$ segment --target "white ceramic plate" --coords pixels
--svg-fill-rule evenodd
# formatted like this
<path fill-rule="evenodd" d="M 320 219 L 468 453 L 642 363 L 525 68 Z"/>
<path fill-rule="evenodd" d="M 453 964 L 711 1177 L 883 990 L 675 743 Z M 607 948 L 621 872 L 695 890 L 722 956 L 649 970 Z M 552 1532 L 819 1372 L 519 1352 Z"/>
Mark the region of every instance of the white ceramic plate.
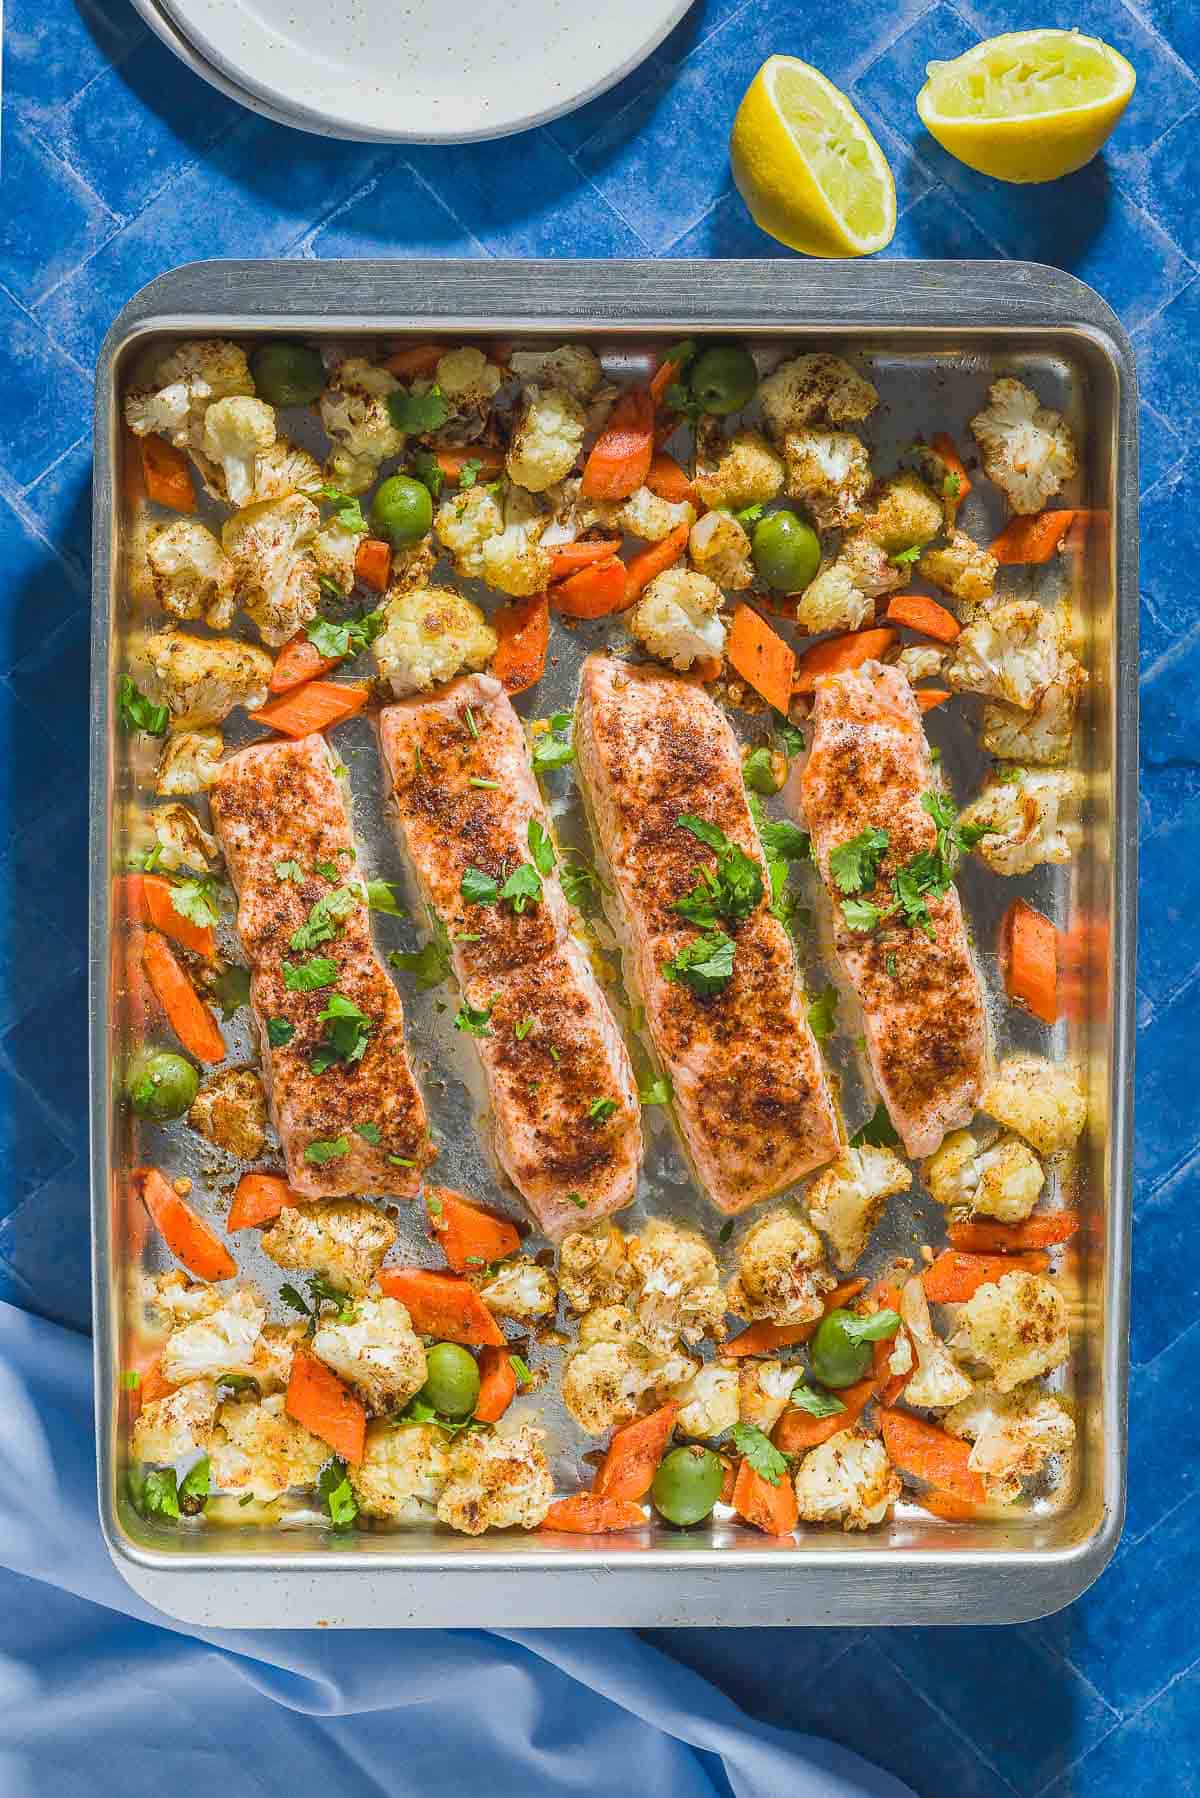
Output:
<path fill-rule="evenodd" d="M 227 97 L 250 110 L 283 125 L 296 127 L 297 121 L 277 108 L 273 107 L 234 83 L 204 58 L 153 0 L 130 0 L 134 8 L 159 39 L 196 75 Z M 328 131 L 324 135 L 339 135 Z"/>
<path fill-rule="evenodd" d="M 190 46 L 238 88 L 266 104 L 260 108 L 310 131 L 368 142 L 460 142 L 500 137 L 536 126 L 575 108 L 608 88 L 641 63 L 685 13 L 692 0 L 606 0 L 582 7 L 577 0 L 368 0 L 347 0 L 337 9 L 316 0 L 162 0 L 162 6 Z"/>

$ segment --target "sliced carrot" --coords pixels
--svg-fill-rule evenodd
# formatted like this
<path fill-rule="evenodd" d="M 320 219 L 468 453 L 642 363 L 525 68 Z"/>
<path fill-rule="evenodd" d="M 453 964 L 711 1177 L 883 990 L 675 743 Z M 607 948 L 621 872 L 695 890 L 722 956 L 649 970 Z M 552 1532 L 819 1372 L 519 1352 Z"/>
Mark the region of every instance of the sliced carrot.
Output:
<path fill-rule="evenodd" d="M 161 1354 L 151 1346 L 143 1345 L 140 1349 L 127 1353 L 124 1359 L 125 1370 L 138 1375 L 137 1385 L 122 1388 L 131 1423 L 137 1420 L 145 1406 L 170 1395 L 179 1389 L 166 1380 L 161 1371 Z"/>
<path fill-rule="evenodd" d="M 932 439 L 932 447 L 947 469 L 947 473 L 958 477 L 958 491 L 951 495 L 943 494 L 943 498 L 949 500 L 954 507 L 960 505 L 972 489 L 972 482 L 951 436 L 944 432 L 937 432 Z"/>
<path fill-rule="evenodd" d="M 386 592 L 389 583 L 391 566 L 391 546 L 386 541 L 364 536 L 358 544 L 355 557 L 355 573 L 357 580 L 379 593 Z"/>
<path fill-rule="evenodd" d="M 549 549 L 551 565 L 550 582 L 561 580 L 581 569 L 599 561 L 606 561 L 617 554 L 621 546 L 621 538 L 609 540 L 587 540 L 556 545 Z"/>
<path fill-rule="evenodd" d="M 198 507 L 188 458 L 183 450 L 152 434 L 139 438 L 142 472 L 147 496 L 157 503 L 179 512 L 192 514 Z"/>
<path fill-rule="evenodd" d="M 147 976 L 171 1026 L 183 1047 L 198 1060 L 209 1064 L 223 1061 L 227 1053 L 226 1045 L 212 1012 L 199 997 L 164 937 L 154 930 L 146 933 L 143 951 L 143 963 Z"/>
<path fill-rule="evenodd" d="M 656 407 L 660 406 L 664 403 L 667 389 L 678 381 L 683 366 L 679 360 L 668 358 L 660 363 L 650 381 L 649 388 L 650 395 Z"/>
<path fill-rule="evenodd" d="M 792 1481 L 786 1471 L 776 1486 L 765 1479 L 743 1458 L 735 1480 L 731 1502 L 738 1515 L 770 1536 L 786 1536 L 795 1529 L 798 1519 L 798 1505 Z"/>
<path fill-rule="evenodd" d="M 549 595 L 550 603 L 556 611 L 565 616 L 591 620 L 623 611 L 633 602 L 634 595 L 629 593 L 625 565 L 615 556 L 608 560 L 594 563 L 552 585 Z"/>
<path fill-rule="evenodd" d="M 1054 554 L 1074 521 L 1074 510 L 1051 510 L 1032 515 L 1016 515 L 990 544 L 991 553 L 1001 565 L 1047 563 Z"/>
<path fill-rule="evenodd" d="M 813 645 L 797 659 L 793 691 L 804 693 L 814 693 L 818 678 L 849 671 L 872 659 L 881 659 L 896 641 L 896 632 L 888 628 L 872 628 L 854 633 L 827 639 Z"/>
<path fill-rule="evenodd" d="M 648 389 L 636 389 L 624 393 L 614 407 L 584 466 L 580 490 L 583 498 L 624 499 L 643 484 L 650 467 L 654 446 L 654 401 Z"/>
<path fill-rule="evenodd" d="M 365 1447 L 366 1415 L 363 1405 L 338 1376 L 322 1362 L 298 1347 L 293 1355 L 285 1402 L 286 1413 L 311 1433 L 327 1443 L 346 1461 L 354 1465 L 362 1463 Z"/>
<path fill-rule="evenodd" d="M 270 693 L 277 694 L 287 692 L 338 667 L 344 658 L 323 656 L 302 629 L 283 646 L 276 657 L 269 686 Z"/>
<path fill-rule="evenodd" d="M 765 1321 L 753 1324 L 724 1345 L 723 1354 L 737 1358 L 750 1355 L 772 1354 L 777 1348 L 804 1343 L 814 1334 L 820 1319 L 782 1326 Z M 823 1298 L 824 1314 L 845 1304 L 863 1290 L 867 1284 L 866 1278 L 857 1278 L 840 1284 Z"/>
<path fill-rule="evenodd" d="M 675 564 L 683 555 L 687 547 L 689 527 L 685 524 L 677 527 L 664 539 L 635 554 L 628 562 L 626 575 L 627 603 L 631 603 L 657 575 Z"/>
<path fill-rule="evenodd" d="M 797 1407 L 788 1407 L 781 1415 L 772 1434 L 773 1444 L 784 1454 L 803 1453 L 852 1426 L 877 1392 L 877 1380 L 872 1377 L 840 1390 L 835 1395 L 845 1406 L 844 1410 L 828 1417 L 818 1418 Z"/>
<path fill-rule="evenodd" d="M 432 1185 L 426 1187 L 426 1199 L 431 1228 L 451 1268 L 460 1273 L 513 1254 L 520 1248 L 520 1237 L 512 1223 L 470 1203 L 463 1195 L 451 1189 Z"/>
<path fill-rule="evenodd" d="M 1051 1247 L 1071 1239 L 1080 1229 L 1080 1220 L 1074 1212 L 1062 1210 L 1035 1215 L 1021 1222 L 1009 1224 L 992 1221 L 981 1221 L 952 1224 L 947 1231 L 953 1248 L 975 1254 L 1008 1254 Z"/>
<path fill-rule="evenodd" d="M 959 622 L 948 609 L 929 596 L 914 593 L 894 595 L 889 601 L 885 615 L 890 622 L 904 626 L 940 642 L 953 643 L 962 630 Z"/>
<path fill-rule="evenodd" d="M 239 1180 L 226 1222 L 226 1232 L 230 1233 L 271 1222 L 286 1208 L 302 1202 L 283 1176 L 264 1173 L 246 1172 Z"/>
<path fill-rule="evenodd" d="M 670 503 L 697 503 L 697 495 L 689 477 L 674 457 L 661 450 L 653 456 L 645 482 L 650 491 L 658 497 Z"/>
<path fill-rule="evenodd" d="M 872 1344 L 873 1373 L 882 1405 L 894 1405 L 912 1373 L 892 1375 L 889 1370 L 888 1363 L 902 1330 L 894 1338 L 879 1340 Z M 893 1282 L 884 1280 L 878 1283 L 873 1294 L 879 1309 L 900 1312 L 900 1290 Z"/>
<path fill-rule="evenodd" d="M 621 1500 L 635 1500 L 643 1498 L 649 1490 L 671 1435 L 679 1409 L 678 1403 L 672 1401 L 616 1430 L 604 1460 L 595 1477 L 592 1489 L 597 1496 Z"/>
<path fill-rule="evenodd" d="M 384 368 L 397 377 L 404 379 L 426 378 L 435 373 L 438 363 L 446 352 L 445 347 L 435 344 L 418 344 L 404 347 L 390 354 L 383 363 Z"/>
<path fill-rule="evenodd" d="M 1110 515 L 1106 509 L 1091 510 L 1087 509 L 1076 509 L 1070 526 L 1062 542 L 1063 552 L 1074 554 L 1082 553 L 1093 530 L 1100 532 L 1107 531 Z"/>
<path fill-rule="evenodd" d="M 142 1374 L 139 1390 L 142 1405 L 155 1402 L 174 1393 L 178 1388 L 165 1379 L 161 1366 L 161 1355 L 157 1355 Z"/>
<path fill-rule="evenodd" d="M 600 1497 L 592 1493 L 580 1493 L 552 1503 L 541 1525 L 542 1529 L 577 1534 L 601 1534 L 640 1528 L 646 1526 L 647 1518 L 642 1508 L 630 1501 Z"/>
<path fill-rule="evenodd" d="M 933 710 L 945 703 L 952 697 L 951 691 L 944 689 L 917 689 L 914 694 L 919 710 L 923 713 Z"/>
<path fill-rule="evenodd" d="M 488 481 L 499 475 L 504 466 L 504 453 L 496 447 L 482 445 L 474 445 L 462 449 L 439 447 L 434 450 L 435 460 L 444 477 L 449 480 L 460 481 L 464 469 L 470 464 L 479 463 L 478 474 Z"/>
<path fill-rule="evenodd" d="M 500 608 L 491 620 L 499 642 L 492 664 L 492 673 L 510 695 L 528 690 L 540 680 L 545 670 L 550 634 L 549 601 L 545 592 L 514 601 Z"/>
<path fill-rule="evenodd" d="M 370 696 L 367 686 L 313 679 L 273 700 L 249 715 L 253 721 L 293 738 L 302 738 L 315 732 L 323 731 L 355 715 L 365 707 Z"/>
<path fill-rule="evenodd" d="M 197 1278 L 208 1281 L 219 1281 L 234 1277 L 238 1271 L 237 1263 L 210 1226 L 191 1209 L 158 1170 L 152 1167 L 138 1167 L 130 1175 L 132 1189 L 139 1195 L 154 1224 L 174 1256 Z"/>
<path fill-rule="evenodd" d="M 504 1346 L 505 1338 L 490 1311 L 473 1287 L 461 1276 L 412 1267 L 382 1268 L 377 1279 L 384 1293 L 401 1301 L 409 1311 L 414 1328 L 418 1333 L 470 1346 L 483 1345 Z"/>
<path fill-rule="evenodd" d="M 942 1491 L 930 1490 L 920 1495 L 913 1494 L 913 1499 L 921 1508 L 944 1521 L 959 1522 L 971 1521 L 976 1517 L 977 1506 L 971 1502 Z"/>
<path fill-rule="evenodd" d="M 162 876 L 133 873 L 122 877 L 117 900 L 124 915 L 129 921 L 140 924 L 150 924 L 184 948 L 208 960 L 214 958 L 215 940 L 211 926 L 196 924 L 177 910 L 172 901 L 173 884 Z"/>
<path fill-rule="evenodd" d="M 504 1413 L 517 1393 L 518 1381 L 508 1349 L 490 1345 L 483 1347 L 479 1355 L 480 1387 L 474 1413 L 476 1420 L 494 1424 Z"/>
<path fill-rule="evenodd" d="M 965 1253 L 955 1248 L 942 1252 L 922 1276 L 927 1299 L 939 1303 L 956 1303 L 969 1301 L 982 1285 L 995 1282 L 1011 1272 L 1021 1270 L 1033 1273 L 1044 1273 L 1048 1265 L 1048 1256 L 1038 1250 L 1014 1255 L 994 1255 Z"/>
<path fill-rule="evenodd" d="M 890 1410 L 881 1414 L 880 1425 L 888 1457 L 897 1468 L 954 1497 L 972 1504 L 984 1504 L 987 1495 L 982 1480 L 967 1464 L 971 1450 L 970 1443 L 950 1435 L 947 1431 L 902 1411 Z"/>
<path fill-rule="evenodd" d="M 1002 970 L 1006 992 L 1011 1001 L 1022 1006 L 1042 1022 L 1052 1026 L 1058 1018 L 1058 933 L 1053 921 L 1018 897 L 1012 902 L 1003 919 L 1000 937 Z"/>
<path fill-rule="evenodd" d="M 739 601 L 734 613 L 726 651 L 730 664 L 741 677 L 773 707 L 786 716 L 791 700 L 796 663 L 795 652 L 752 607 Z"/>

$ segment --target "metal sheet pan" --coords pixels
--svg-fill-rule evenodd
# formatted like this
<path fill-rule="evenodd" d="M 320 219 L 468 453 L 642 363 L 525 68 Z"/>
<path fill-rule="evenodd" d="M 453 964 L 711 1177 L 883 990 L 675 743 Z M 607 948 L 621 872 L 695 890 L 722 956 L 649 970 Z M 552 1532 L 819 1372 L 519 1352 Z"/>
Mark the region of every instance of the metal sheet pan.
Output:
<path fill-rule="evenodd" d="M 1041 265 L 1004 263 L 195 263 L 160 277 L 127 305 L 108 335 L 97 366 L 92 749 L 92 1156 L 99 1507 L 114 1561 L 138 1592 L 176 1616 L 221 1625 L 971 1623 L 1027 1619 L 1065 1605 L 1094 1579 L 1114 1551 L 1123 1518 L 1136 882 L 1137 513 L 1135 373 L 1127 337 L 1104 302 L 1074 278 Z M 145 779 L 113 726 L 112 691 L 131 617 L 119 397 L 130 360 L 155 337 L 220 333 L 246 339 L 286 330 L 341 338 L 421 333 L 587 337 L 618 359 L 652 342 L 720 332 L 798 347 L 844 347 L 870 359 L 884 402 L 871 436 L 880 467 L 915 429 L 962 428 L 996 373 L 1023 372 L 1073 419 L 1083 447 L 1082 504 L 1109 517 L 1073 564 L 1071 600 L 1091 684 L 1078 747 L 1088 786 L 1085 848 L 1068 870 L 1040 869 L 1034 899 L 1067 927 L 1089 920 L 1097 949 L 1085 1000 L 1056 1031 L 1055 1052 L 1079 1057 L 1087 1071 L 1091 1121 L 1071 1195 L 1087 1217 L 1064 1271 L 1079 1330 L 1070 1376 L 1081 1436 L 1069 1482 L 1013 1519 L 952 1526 L 902 1506 L 890 1527 L 858 1537 L 811 1531 L 786 1550 L 731 1522 L 629 1545 L 569 1546 L 532 1536 L 469 1539 L 424 1531 L 332 1537 L 315 1528 L 155 1531 L 125 1499 L 118 1371 L 128 1279 L 111 1203 L 131 1148 L 113 1092 L 119 1054 L 109 996 L 112 872 L 125 848 L 122 805 Z M 471 1083 L 446 1063 L 444 1022 L 404 994 L 415 1048 L 439 1084 L 435 1112 L 444 1144 L 439 1176 L 500 1192 L 470 1127 Z M 653 1126 L 650 1208 L 708 1221 L 668 1135 Z M 359 722 L 343 733 L 359 832 L 380 812 L 371 732 Z M 956 792 L 965 799 L 982 766 L 968 730 L 932 715 Z M 966 896 L 983 954 L 1004 899 L 968 870 Z M 918 1197 L 877 1245 L 878 1257 L 916 1242 L 928 1202 Z M 573 647 L 531 709 L 540 715 L 571 693 L 579 659 Z M 386 876 L 399 873 L 398 855 L 383 824 L 367 831 L 367 852 Z M 567 837 L 582 824 L 565 784 L 556 809 Z M 857 1122 L 856 1069 L 841 1068 L 848 1120 Z M 578 1466 L 579 1442 L 551 1436 L 561 1466 Z M 425 1252 L 418 1224 L 400 1223 L 405 1251 Z M 1006 1016 L 1000 1046 L 1022 1046 L 1022 1022 Z M 1026 572 L 1044 598 L 1061 574 Z"/>

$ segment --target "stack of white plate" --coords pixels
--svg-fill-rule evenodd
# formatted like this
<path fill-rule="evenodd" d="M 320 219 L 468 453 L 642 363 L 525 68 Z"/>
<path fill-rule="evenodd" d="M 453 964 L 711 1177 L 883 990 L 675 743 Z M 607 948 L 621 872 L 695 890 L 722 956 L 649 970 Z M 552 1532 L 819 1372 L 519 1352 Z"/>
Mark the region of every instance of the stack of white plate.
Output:
<path fill-rule="evenodd" d="M 485 140 L 527 130 L 572 110 L 609 88 L 644 60 L 686 12 L 692 0 L 605 0 L 598 6 L 580 6 L 576 0 L 394 0 L 348 0 L 336 9 L 307 0 L 132 0 L 147 24 L 198 75 L 235 101 L 266 117 L 309 132 L 358 141 L 429 143 Z"/>

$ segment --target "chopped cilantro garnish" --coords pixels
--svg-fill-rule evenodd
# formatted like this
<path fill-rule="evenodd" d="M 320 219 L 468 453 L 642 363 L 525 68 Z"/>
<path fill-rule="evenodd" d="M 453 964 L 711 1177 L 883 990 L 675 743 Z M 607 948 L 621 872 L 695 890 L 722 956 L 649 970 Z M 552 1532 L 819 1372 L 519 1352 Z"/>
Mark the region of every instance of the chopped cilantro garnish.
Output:
<path fill-rule="evenodd" d="M 757 1474 L 771 1484 L 778 1486 L 787 1471 L 787 1460 L 758 1426 L 736 1423 L 733 1428 L 733 1443 L 738 1452 Z"/>
<path fill-rule="evenodd" d="M 549 730 L 534 741 L 532 752 L 532 763 L 535 773 L 540 774 L 565 765 L 574 760 L 574 749 L 570 738 L 573 722 L 573 714 L 568 711 L 552 714 L 549 720 Z"/>
<path fill-rule="evenodd" d="M 331 985 L 336 981 L 339 969 L 336 962 L 326 957 L 317 957 L 301 964 L 282 963 L 286 990 L 301 992 L 312 992 Z"/>
<path fill-rule="evenodd" d="M 250 989 L 250 977 L 249 970 L 238 965 L 230 965 L 222 970 L 213 983 L 213 993 L 221 1008 L 223 1019 L 228 1020 L 249 1003 Z"/>
<path fill-rule="evenodd" d="M 175 1469 L 171 1467 L 149 1469 L 145 1475 L 141 1496 L 142 1508 L 145 1516 L 159 1516 L 178 1521 L 181 1515 Z"/>
<path fill-rule="evenodd" d="M 566 1194 L 566 1202 L 581 1210 L 586 1208 L 586 1203 L 579 1192 L 573 1191 Z"/>
<path fill-rule="evenodd" d="M 568 903 L 586 917 L 591 915 L 598 910 L 602 883 L 594 868 L 587 862 L 577 850 L 570 849 L 565 851 L 559 871 L 560 884 Z"/>
<path fill-rule="evenodd" d="M 483 466 L 482 460 L 478 458 L 470 458 L 463 464 L 459 473 L 458 482 L 460 489 L 469 489 L 475 486 L 478 476 Z"/>
<path fill-rule="evenodd" d="M 155 704 L 145 696 L 128 675 L 122 675 L 118 687 L 118 705 L 120 720 L 127 729 L 144 731 L 153 736 L 161 736 L 166 733 L 169 720 L 168 706 Z"/>
<path fill-rule="evenodd" d="M 208 1454 L 202 1454 L 179 1483 L 178 1492 L 181 1510 L 186 1514 L 194 1515 L 203 1510 L 210 1494 L 210 1463 Z"/>
<path fill-rule="evenodd" d="M 408 912 L 397 903 L 394 884 L 377 878 L 366 882 L 367 901 L 369 909 L 374 912 L 406 919 Z"/>
<path fill-rule="evenodd" d="M 275 863 L 274 872 L 277 881 L 301 884 L 304 878 L 303 870 L 299 862 L 293 859 Z"/>
<path fill-rule="evenodd" d="M 316 1489 L 318 1497 L 328 1512 L 334 1527 L 348 1527 L 358 1515 L 358 1506 L 349 1479 L 346 1464 L 336 1453 L 322 1465 L 317 1476 Z"/>
<path fill-rule="evenodd" d="M 508 901 L 517 915 L 521 915 L 529 904 L 539 902 L 542 897 L 542 882 L 536 868 L 532 864 L 522 863 L 508 877 L 500 890 L 500 899 Z"/>
<path fill-rule="evenodd" d="M 738 523 L 745 529 L 754 524 L 762 517 L 765 509 L 764 502 L 755 502 L 736 511 L 733 515 Z"/>
<path fill-rule="evenodd" d="M 288 1019 L 278 1016 L 267 1018 L 266 1026 L 268 1045 L 273 1048 L 279 1048 L 290 1042 L 295 1033 L 295 1027 Z"/>
<path fill-rule="evenodd" d="M 172 885 L 170 895 L 172 908 L 181 916 L 200 927 L 216 925 L 219 921 L 219 910 L 215 896 L 219 891 L 220 883 L 210 876 L 201 876 L 180 880 Z"/>
<path fill-rule="evenodd" d="M 531 818 L 528 825 L 527 842 L 534 865 L 541 875 L 547 876 L 553 872 L 556 864 L 556 856 L 552 841 L 544 828 L 536 818 Z"/>
<path fill-rule="evenodd" d="M 961 478 L 956 472 L 951 472 L 944 477 L 942 488 L 943 496 L 947 498 L 956 498 L 960 495 L 962 485 Z"/>
<path fill-rule="evenodd" d="M 885 957 L 885 970 L 889 977 L 895 978 L 898 973 L 898 965 L 897 958 L 894 953 L 888 953 Z"/>
<path fill-rule="evenodd" d="M 473 1036 L 482 1037 L 491 1034 L 490 1023 L 494 1002 L 483 1009 L 473 1008 L 464 1001 L 455 1015 L 454 1024 L 455 1029 Z"/>
<path fill-rule="evenodd" d="M 418 449 L 412 456 L 412 471 L 415 478 L 425 485 L 434 499 L 439 497 L 446 477 L 434 454 L 424 449 Z"/>
<path fill-rule="evenodd" d="M 334 1139 L 318 1140 L 310 1143 L 304 1150 L 304 1160 L 310 1164 L 319 1166 L 346 1156 L 350 1151 L 350 1145 L 346 1136 L 340 1136 Z"/>
<path fill-rule="evenodd" d="M 598 1122 L 607 1120 L 617 1109 L 617 1102 L 609 1097 L 594 1097 L 589 1104 L 587 1114 L 589 1120 Z"/>
<path fill-rule="evenodd" d="M 348 1065 L 359 1061 L 363 1058 L 373 1023 L 353 1002 L 340 993 L 330 994 L 326 1008 L 319 1015 L 319 1021 L 325 1025 L 324 1043 L 313 1052 L 310 1064 L 314 1073 L 323 1073 L 339 1061 Z"/>
<path fill-rule="evenodd" d="M 372 1146 L 378 1146 L 381 1141 L 381 1133 L 379 1127 L 373 1121 L 367 1120 L 354 1125 L 354 1130 L 357 1135 Z"/>
<path fill-rule="evenodd" d="M 473 866 L 468 866 L 464 871 L 460 883 L 460 894 L 465 903 L 489 905 L 497 903 L 499 895 L 499 883 L 491 876 Z"/>
<path fill-rule="evenodd" d="M 884 917 L 890 915 L 895 908 L 894 906 L 884 910 L 869 901 L 856 898 L 843 901 L 841 908 L 843 919 L 850 930 L 861 933 L 873 931 Z"/>
<path fill-rule="evenodd" d="M 399 431 L 416 434 L 424 434 L 438 429 L 449 416 L 449 408 L 439 387 L 435 384 L 422 394 L 402 390 L 389 394 L 387 404 L 391 423 Z"/>
<path fill-rule="evenodd" d="M 892 1338 L 900 1328 L 901 1319 L 894 1310 L 882 1309 L 873 1313 L 861 1316 L 851 1313 L 842 1320 L 844 1334 L 851 1340 L 857 1342 L 872 1342 Z"/>
<path fill-rule="evenodd" d="M 516 1024 L 514 1028 L 514 1035 L 518 1041 L 524 1041 L 534 1026 L 535 1021 L 533 1017 L 526 1017 Z"/>
<path fill-rule="evenodd" d="M 717 852 L 717 868 L 697 870 L 697 883 L 689 893 L 671 907 L 704 930 L 714 929 L 720 921 L 738 922 L 748 917 L 763 896 L 763 880 L 758 864 L 718 828 L 691 814 L 683 814 L 675 822 Z"/>
<path fill-rule="evenodd" d="M 809 1387 L 801 1381 L 793 1389 L 790 1400 L 792 1406 L 816 1418 L 826 1418 L 843 1412 L 846 1408 L 843 1402 L 831 1393 Z"/>
<path fill-rule="evenodd" d="M 781 784 L 777 776 L 773 753 L 769 747 L 761 746 L 754 749 L 742 764 L 743 782 L 749 790 L 769 797 L 778 792 Z"/>
<path fill-rule="evenodd" d="M 291 936 L 289 946 L 293 951 L 308 951 L 333 938 L 338 924 L 345 919 L 360 901 L 361 888 L 345 886 L 321 897 L 312 907 L 307 921 Z"/>
<path fill-rule="evenodd" d="M 802 752 L 804 747 L 804 738 L 802 730 L 778 711 L 773 710 L 772 719 L 780 745 L 789 761 Z"/>
<path fill-rule="evenodd" d="M 371 644 L 385 627 L 384 611 L 381 607 L 370 611 L 363 611 L 350 618 L 338 621 L 321 618 L 315 620 L 306 628 L 306 635 L 323 658 L 329 659 L 342 658 L 359 652 Z"/>
<path fill-rule="evenodd" d="M 332 485 L 323 484 L 310 492 L 309 497 L 325 500 L 333 506 L 335 519 L 349 531 L 365 532 L 367 527 L 359 499 Z"/>
<path fill-rule="evenodd" d="M 659 1106 L 668 1104 L 673 1096 L 673 1087 L 669 1075 L 650 1076 L 639 1088 L 639 1101 L 644 1106 Z"/>
<path fill-rule="evenodd" d="M 734 943 L 723 931 L 717 930 L 706 933 L 693 941 L 661 968 L 666 979 L 682 981 L 696 996 L 707 997 L 719 993 L 732 977 L 734 961 Z"/>
<path fill-rule="evenodd" d="M 820 1040 L 826 1039 L 832 1035 L 836 1026 L 838 995 L 835 988 L 828 988 L 810 1001 L 807 1010 L 808 1022 L 814 1036 Z"/>
<path fill-rule="evenodd" d="M 434 988 L 450 977 L 452 963 L 449 935 L 441 921 L 431 909 L 428 913 L 432 935 L 429 941 L 419 950 L 410 952 L 394 951 L 389 954 L 389 964 L 398 970 L 412 973 L 415 977 L 418 991 L 423 992 Z"/>
<path fill-rule="evenodd" d="M 918 560 L 921 554 L 921 546 L 913 545 L 888 557 L 892 566 L 901 567 L 910 566 Z"/>
<path fill-rule="evenodd" d="M 879 868 L 889 844 L 889 833 L 883 829 L 871 828 L 832 849 L 829 860 L 829 873 L 840 892 L 847 894 L 857 894 L 872 887 L 877 879 Z"/>

